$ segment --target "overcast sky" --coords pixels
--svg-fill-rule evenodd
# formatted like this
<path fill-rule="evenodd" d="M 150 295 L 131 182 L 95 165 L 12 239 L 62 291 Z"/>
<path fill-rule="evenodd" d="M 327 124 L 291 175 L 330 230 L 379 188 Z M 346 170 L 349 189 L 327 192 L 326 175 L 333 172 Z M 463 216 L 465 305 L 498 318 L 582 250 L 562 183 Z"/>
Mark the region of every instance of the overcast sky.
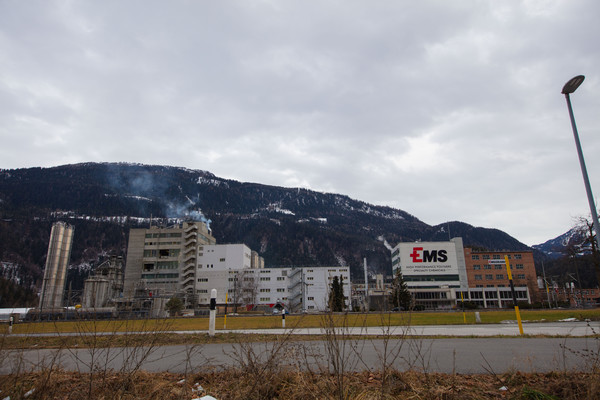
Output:
<path fill-rule="evenodd" d="M 46 167 L 83 162 L 130 162 L 178 166 L 209 171 L 222 178 L 343 194 L 371 203 L 399 208 L 432 225 L 457 220 L 478 226 L 500 229 L 531 246 L 567 232 L 578 215 L 590 215 L 562 86 L 579 73 L 587 76 L 583 84 L 571 97 L 595 197 L 600 191 L 600 1 L 530 1 L 248 1 L 0 1 L 0 168 Z"/>

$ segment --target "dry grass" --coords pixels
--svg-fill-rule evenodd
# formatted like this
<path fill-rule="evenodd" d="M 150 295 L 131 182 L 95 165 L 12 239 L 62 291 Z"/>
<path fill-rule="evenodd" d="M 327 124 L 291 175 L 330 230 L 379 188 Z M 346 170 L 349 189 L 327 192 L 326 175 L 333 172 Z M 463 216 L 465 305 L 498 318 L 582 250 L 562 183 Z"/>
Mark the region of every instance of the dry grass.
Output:
<path fill-rule="evenodd" d="M 464 323 L 462 312 L 420 312 L 416 313 L 389 313 L 389 324 L 393 326 L 405 326 L 408 318 L 411 325 L 441 325 L 454 324 L 459 325 Z M 521 310 L 522 319 L 530 321 L 545 321 L 549 322 L 569 318 L 600 320 L 600 309 L 580 310 Z M 40 333 L 59 333 L 77 332 L 81 327 L 82 321 L 63 321 L 59 322 L 23 323 L 14 325 L 13 333 L 17 334 Z M 281 328 L 281 316 L 241 316 L 227 316 L 227 330 Z M 164 325 L 164 320 L 131 320 L 126 323 L 119 321 L 95 321 L 94 331 L 99 332 L 131 332 L 152 330 L 152 325 L 159 326 Z M 178 331 L 185 331 L 208 330 L 208 317 L 195 317 L 193 318 L 177 318 L 169 319 L 169 330 Z M 286 317 L 286 325 L 300 328 L 317 328 L 321 326 L 321 315 L 290 315 Z M 381 326 L 381 314 L 377 313 L 369 314 L 348 314 L 349 326 Z M 504 320 L 515 320 L 514 311 L 502 311 L 479 311 L 482 323 L 498 323 Z M 469 324 L 475 323 L 475 317 L 474 312 L 466 312 L 466 319 Z M 218 330 L 223 328 L 223 316 L 217 318 L 216 326 Z M 6 330 L 6 325 L 1 325 L 0 334 Z"/>
<path fill-rule="evenodd" d="M 122 399 L 193 399 L 206 393 L 220 400 L 231 399 L 331 399 L 336 397 L 332 390 L 334 379 L 332 375 L 284 371 L 272 374 L 257 385 L 249 380 L 250 376 L 237 370 L 203 372 L 185 377 L 179 374 L 138 372 L 126 382 L 121 374 L 112 373 L 94 387 L 92 397 L 88 396 L 87 376 L 74 372 L 54 371 L 50 380 L 44 372 L 23 374 L 16 383 L 10 376 L 0 376 L 0 398 L 22 399 L 29 390 L 35 389 L 27 399 Z M 512 373 L 499 376 L 481 375 L 424 374 L 412 372 L 394 372 L 388 380 L 388 391 L 383 395 L 381 391 L 381 374 L 365 372 L 346 374 L 347 384 L 345 389 L 349 398 L 361 400 L 378 399 L 516 399 L 597 399 L 600 389 L 597 376 L 583 373 L 560 373 L 532 374 Z M 198 391 L 199 384 L 205 392 Z M 252 392 L 247 391 L 250 386 L 254 388 Z"/>

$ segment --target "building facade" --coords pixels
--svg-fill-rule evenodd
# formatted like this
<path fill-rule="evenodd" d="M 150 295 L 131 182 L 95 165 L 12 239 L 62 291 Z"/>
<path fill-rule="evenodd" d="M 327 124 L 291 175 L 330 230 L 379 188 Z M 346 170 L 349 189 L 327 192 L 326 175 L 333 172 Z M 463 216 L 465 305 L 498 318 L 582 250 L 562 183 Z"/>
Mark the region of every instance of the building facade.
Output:
<path fill-rule="evenodd" d="M 532 293 L 537 293 L 537 281 L 532 251 L 478 251 L 469 247 L 463 248 L 462 238 L 454 238 L 447 242 L 428 242 L 400 243 L 392 251 L 393 271 L 400 269 L 408 288 L 412 295 L 416 307 L 428 309 L 448 309 L 460 307 L 463 302 L 469 302 L 483 308 L 502 308 L 513 304 L 513 299 L 504 258 L 508 256 L 517 301 L 532 303 Z"/>
<path fill-rule="evenodd" d="M 198 274 L 197 287 L 198 307 L 205 308 L 209 306 L 211 289 L 217 289 L 217 304 L 222 305 L 227 303 L 229 307 L 244 307 L 249 310 L 257 307 L 266 306 L 271 308 L 278 305 L 292 312 L 315 312 L 327 310 L 329 292 L 333 279 L 336 275 L 343 283 L 344 295 L 346 299 L 346 307 L 350 306 L 350 275 L 348 267 L 295 267 L 293 268 L 257 268 L 235 269 L 211 269 L 205 270 Z"/>
<path fill-rule="evenodd" d="M 533 256 L 533 252 L 529 251 L 478 251 L 468 247 L 464 249 L 466 267 L 469 286 L 475 288 L 495 288 L 509 287 L 509 282 L 507 268 L 504 262 L 505 256 L 508 257 L 513 283 L 515 287 L 528 287 L 530 291 L 537 286 L 537 278 Z"/>
<path fill-rule="evenodd" d="M 74 231 L 74 227 L 63 222 L 58 222 L 52 225 L 45 267 L 39 306 L 40 310 L 51 310 L 63 307 L 63 299 L 66 275 L 70 258 Z"/>
<path fill-rule="evenodd" d="M 205 222 L 197 221 L 187 221 L 180 224 L 168 227 L 153 226 L 147 229 L 130 229 L 124 281 L 124 297 L 132 297 L 140 283 L 143 283 L 153 296 L 169 297 L 178 294 L 187 294 L 190 302 L 194 302 L 195 283 L 199 264 L 199 248 L 206 245 L 214 245 L 216 241 Z"/>
<path fill-rule="evenodd" d="M 204 222 L 185 222 L 179 225 L 130 230 L 123 289 L 124 299 L 119 303 L 126 303 L 129 299 L 140 298 L 139 293 L 147 293 L 147 297 L 153 301 L 174 296 L 183 297 L 187 308 L 201 309 L 209 307 L 211 290 L 217 288 L 217 304 L 249 308 L 278 306 L 296 312 L 326 311 L 331 280 L 337 275 L 342 281 L 348 307 L 350 298 L 350 273 L 348 267 L 322 267 L 264 268 L 264 259 L 244 244 L 217 244 Z"/>

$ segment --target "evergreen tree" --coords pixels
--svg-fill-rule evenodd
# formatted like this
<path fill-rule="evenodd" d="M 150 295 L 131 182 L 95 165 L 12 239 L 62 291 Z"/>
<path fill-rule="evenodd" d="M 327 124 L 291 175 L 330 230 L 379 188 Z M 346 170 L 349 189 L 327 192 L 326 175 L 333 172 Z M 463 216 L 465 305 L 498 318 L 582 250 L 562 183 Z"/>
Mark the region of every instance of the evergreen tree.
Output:
<path fill-rule="evenodd" d="M 344 310 L 345 306 L 345 299 L 343 287 L 343 277 L 334 276 L 330 288 L 329 297 L 328 302 L 330 310 L 334 312 L 340 312 Z"/>
<path fill-rule="evenodd" d="M 166 310 L 168 311 L 170 316 L 176 316 L 180 314 L 184 307 L 182 300 L 176 297 L 172 297 L 165 305 Z"/>
<path fill-rule="evenodd" d="M 399 268 L 396 271 L 392 285 L 392 305 L 403 310 L 407 310 L 411 309 L 412 305 L 412 298 L 411 294 L 408 289 L 407 285 L 403 278 L 402 274 Z"/>

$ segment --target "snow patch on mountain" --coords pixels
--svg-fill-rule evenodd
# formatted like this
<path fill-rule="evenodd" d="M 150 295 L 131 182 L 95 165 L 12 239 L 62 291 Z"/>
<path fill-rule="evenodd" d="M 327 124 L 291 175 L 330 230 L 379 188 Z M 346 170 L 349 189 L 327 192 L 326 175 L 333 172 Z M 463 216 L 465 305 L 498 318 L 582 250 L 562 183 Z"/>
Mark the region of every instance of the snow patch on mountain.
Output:
<path fill-rule="evenodd" d="M 229 184 L 227 182 L 220 180 L 207 178 L 203 176 L 199 176 L 197 180 L 197 184 L 204 185 L 219 187 L 222 186 L 226 188 L 229 188 Z"/>

